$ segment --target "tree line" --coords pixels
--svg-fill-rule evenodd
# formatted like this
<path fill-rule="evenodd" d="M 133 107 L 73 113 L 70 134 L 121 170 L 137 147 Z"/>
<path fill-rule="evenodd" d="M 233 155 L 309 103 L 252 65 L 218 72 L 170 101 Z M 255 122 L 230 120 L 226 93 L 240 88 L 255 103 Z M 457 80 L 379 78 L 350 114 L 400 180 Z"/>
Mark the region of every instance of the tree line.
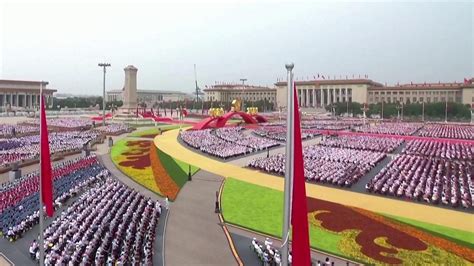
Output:
<path fill-rule="evenodd" d="M 383 107 L 383 118 L 395 118 L 403 114 L 404 119 L 421 120 L 423 115 L 423 107 L 424 109 L 424 115 L 426 120 L 445 120 L 446 109 L 447 111 L 447 116 L 448 120 L 470 120 L 471 118 L 470 105 L 466 104 L 451 102 L 447 103 L 447 110 L 446 108 L 446 103 L 436 102 L 438 103 L 424 103 L 424 108 L 422 103 L 413 103 L 403 104 L 403 110 L 399 103 L 384 103 L 382 107 L 382 103 L 373 104 L 369 104 L 366 114 L 367 117 L 374 116 L 382 116 L 382 109 Z M 363 114 L 362 108 L 362 104 L 355 102 L 349 103 L 337 103 L 332 106 L 326 106 L 326 110 L 330 112 L 335 112 L 335 115 L 339 116 L 347 113 L 348 112 L 355 116 Z"/>

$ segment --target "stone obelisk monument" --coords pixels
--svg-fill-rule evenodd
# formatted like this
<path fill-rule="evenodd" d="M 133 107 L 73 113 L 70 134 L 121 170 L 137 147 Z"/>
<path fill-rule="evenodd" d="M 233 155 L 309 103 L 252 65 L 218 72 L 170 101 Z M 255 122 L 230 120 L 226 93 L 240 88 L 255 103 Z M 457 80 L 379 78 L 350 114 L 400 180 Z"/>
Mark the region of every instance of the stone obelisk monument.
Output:
<path fill-rule="evenodd" d="M 128 65 L 128 66 L 124 68 L 125 76 L 125 81 L 123 91 L 123 105 L 121 108 L 122 113 L 131 114 L 136 111 L 137 105 L 137 73 L 138 69 L 132 65 Z"/>

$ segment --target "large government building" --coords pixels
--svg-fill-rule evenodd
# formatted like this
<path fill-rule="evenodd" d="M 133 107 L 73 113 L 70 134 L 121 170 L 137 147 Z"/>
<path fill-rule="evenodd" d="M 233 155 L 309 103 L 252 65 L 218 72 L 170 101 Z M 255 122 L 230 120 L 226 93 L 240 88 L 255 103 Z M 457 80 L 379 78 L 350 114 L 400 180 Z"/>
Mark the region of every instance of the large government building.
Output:
<path fill-rule="evenodd" d="M 257 86 L 238 84 L 217 84 L 219 85 L 208 86 L 203 90 L 205 94 L 204 98 L 206 102 L 207 101 L 230 102 L 235 99 L 239 98 L 244 100 L 245 102 L 249 101 L 251 102 L 265 100 L 272 103 L 276 101 L 277 95 L 277 88 L 272 88 L 261 86 Z"/>
<path fill-rule="evenodd" d="M 183 92 L 175 91 L 150 90 L 137 90 L 137 103 L 145 103 L 149 106 L 153 106 L 156 102 L 157 103 L 172 101 L 182 101 L 193 97 Z M 110 102 L 111 101 L 123 101 L 123 90 L 111 90 L 106 92 L 106 100 Z"/>
<path fill-rule="evenodd" d="M 38 107 L 40 102 L 40 89 L 41 81 L 33 81 L 11 80 L 0 80 L 0 111 L 15 110 L 32 110 Z M 48 106 L 53 106 L 53 94 L 56 90 L 47 88 L 48 82 L 42 80 L 43 88 L 43 93 L 45 96 L 46 102 Z"/>
<path fill-rule="evenodd" d="M 444 102 L 454 102 L 472 105 L 474 101 L 474 79 L 466 80 L 462 82 L 445 83 L 441 82 L 436 83 L 408 84 L 400 84 L 393 86 L 385 86 L 380 83 L 367 79 L 337 79 L 335 80 L 321 80 L 295 81 L 300 107 L 307 107 L 321 108 L 333 103 L 355 102 L 362 103 L 379 103 L 383 102 L 388 103 L 419 103 L 423 102 L 427 103 Z M 287 82 L 275 82 L 278 107 L 286 107 L 287 99 Z"/>

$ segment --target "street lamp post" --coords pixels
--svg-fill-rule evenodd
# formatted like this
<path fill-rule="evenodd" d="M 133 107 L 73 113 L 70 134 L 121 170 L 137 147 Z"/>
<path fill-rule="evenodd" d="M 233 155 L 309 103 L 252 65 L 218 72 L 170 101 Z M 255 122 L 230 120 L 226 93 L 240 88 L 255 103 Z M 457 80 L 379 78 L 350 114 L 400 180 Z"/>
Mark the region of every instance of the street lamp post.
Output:
<path fill-rule="evenodd" d="M 346 98 L 346 109 L 347 117 L 349 117 L 349 102 Z"/>
<path fill-rule="evenodd" d="M 245 112 L 244 97 L 245 91 L 244 93 L 245 85 L 245 81 L 247 81 L 247 79 L 245 78 L 241 78 L 240 81 L 242 81 L 242 98 L 241 102 L 242 110 L 243 111 Z"/>
<path fill-rule="evenodd" d="M 470 109 L 471 113 L 471 122 L 469 123 L 473 124 L 474 122 L 474 104 L 471 104 L 471 111 Z"/>
<path fill-rule="evenodd" d="M 400 120 L 400 112 L 401 106 L 399 103 L 396 107 L 397 111 L 397 119 Z"/>
<path fill-rule="evenodd" d="M 446 99 L 445 110 L 445 123 L 447 123 L 447 112 L 448 106 L 448 102 Z"/>
<path fill-rule="evenodd" d="M 366 113 L 369 109 L 366 103 L 364 103 L 362 108 L 363 114 L 363 123 L 365 127 L 366 124 Z"/>
<path fill-rule="evenodd" d="M 384 102 L 382 99 L 381 108 L 381 119 L 383 122 L 384 116 Z"/>
<path fill-rule="evenodd" d="M 422 103 L 422 122 L 426 121 L 425 120 L 424 109 L 425 109 L 424 106 L 425 108 L 424 104 L 424 100 Z"/>
<path fill-rule="evenodd" d="M 105 126 L 105 82 L 106 72 L 106 68 L 111 66 L 111 64 L 107 63 L 99 63 L 98 66 L 103 68 L 103 116 L 102 118 L 103 122 L 103 126 Z"/>

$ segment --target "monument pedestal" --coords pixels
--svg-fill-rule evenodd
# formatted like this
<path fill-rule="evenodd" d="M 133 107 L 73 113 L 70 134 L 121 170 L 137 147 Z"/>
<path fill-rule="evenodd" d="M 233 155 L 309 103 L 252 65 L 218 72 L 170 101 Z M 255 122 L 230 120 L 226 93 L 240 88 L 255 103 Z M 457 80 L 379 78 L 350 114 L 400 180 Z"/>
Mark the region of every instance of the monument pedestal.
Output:
<path fill-rule="evenodd" d="M 127 115 L 134 114 L 136 115 L 137 107 L 137 73 L 138 69 L 132 65 L 128 65 L 128 66 L 124 68 L 125 75 L 125 79 L 123 91 L 123 106 L 119 109 L 119 113 Z"/>

